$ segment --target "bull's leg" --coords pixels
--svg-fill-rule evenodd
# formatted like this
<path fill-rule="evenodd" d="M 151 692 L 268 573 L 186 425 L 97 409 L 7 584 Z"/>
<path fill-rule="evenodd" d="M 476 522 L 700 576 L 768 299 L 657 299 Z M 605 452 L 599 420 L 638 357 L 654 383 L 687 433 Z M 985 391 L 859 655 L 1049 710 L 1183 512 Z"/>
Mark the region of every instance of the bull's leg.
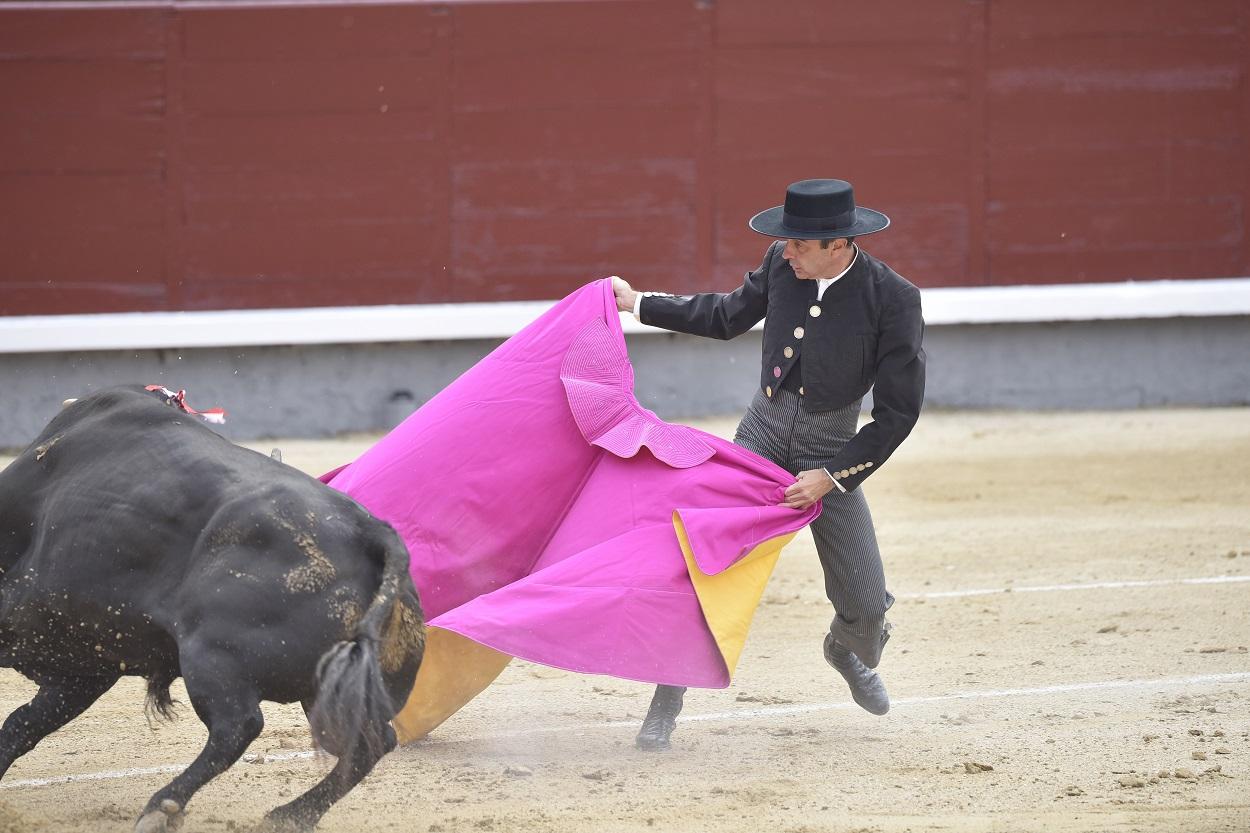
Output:
<path fill-rule="evenodd" d="M 44 681 L 31 701 L 15 710 L 7 719 L 0 730 L 0 778 L 4 775 L 15 760 L 33 749 L 41 740 L 79 715 L 115 684 L 118 676 L 97 678 L 70 678 L 54 681 Z"/>
<path fill-rule="evenodd" d="M 197 714 L 210 731 L 206 746 L 189 767 L 151 797 L 135 827 L 135 833 L 157 833 L 175 828 L 180 824 L 184 807 L 198 789 L 235 763 L 253 740 L 259 736 L 264 724 L 259 695 L 239 670 L 235 660 L 222 652 L 214 651 L 206 658 L 183 650 L 181 666 L 189 698 Z"/>
<path fill-rule="evenodd" d="M 376 755 L 369 752 L 365 743 L 354 744 L 353 755 L 339 758 L 330 773 L 321 781 L 305 793 L 289 803 L 273 810 L 266 815 L 267 829 L 278 831 L 301 831 L 311 830 L 330 807 L 345 795 L 369 773 L 380 759 L 396 747 L 397 739 L 393 729 L 387 724 L 385 734 L 385 747 Z"/>

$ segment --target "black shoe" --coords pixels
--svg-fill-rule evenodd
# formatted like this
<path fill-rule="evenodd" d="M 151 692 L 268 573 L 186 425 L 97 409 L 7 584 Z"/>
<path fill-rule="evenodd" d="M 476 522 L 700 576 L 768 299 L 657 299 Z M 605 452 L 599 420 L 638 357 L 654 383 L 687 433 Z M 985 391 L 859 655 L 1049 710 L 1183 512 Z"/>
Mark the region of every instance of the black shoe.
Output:
<path fill-rule="evenodd" d="M 854 701 L 868 712 L 877 715 L 885 715 L 889 710 L 889 700 L 887 691 L 879 675 L 868 667 L 850 650 L 836 641 L 831 634 L 826 634 L 823 647 L 825 660 L 840 673 L 849 685 Z"/>
<path fill-rule="evenodd" d="M 636 747 L 642 750 L 653 751 L 667 750 L 671 748 L 670 738 L 675 726 L 676 719 L 682 708 L 684 694 L 687 688 L 674 686 L 658 685 L 650 705 L 649 711 L 636 738 Z"/>

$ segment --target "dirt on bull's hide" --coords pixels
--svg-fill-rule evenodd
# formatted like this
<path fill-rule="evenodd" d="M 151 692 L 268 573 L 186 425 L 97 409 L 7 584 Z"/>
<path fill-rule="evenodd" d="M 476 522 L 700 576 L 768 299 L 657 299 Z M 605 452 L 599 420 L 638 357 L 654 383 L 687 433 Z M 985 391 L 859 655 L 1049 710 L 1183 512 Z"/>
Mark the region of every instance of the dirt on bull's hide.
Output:
<path fill-rule="evenodd" d="M 383 670 L 387 672 L 394 672 L 410 657 L 415 653 L 423 652 L 425 638 L 425 629 L 422 621 L 413 610 L 405 605 L 396 604 L 392 608 L 391 616 L 383 631 L 381 651 L 379 659 Z"/>
<path fill-rule="evenodd" d="M 308 563 L 288 572 L 285 578 L 286 588 L 292 592 L 305 593 L 314 593 L 323 591 L 332 582 L 336 575 L 335 567 L 318 545 L 315 537 L 311 532 L 298 530 L 293 524 L 282 518 L 275 519 L 285 529 L 291 533 L 294 541 L 307 558 Z M 316 520 L 310 514 L 310 523 Z"/>
<path fill-rule="evenodd" d="M 345 634 L 353 633 L 363 615 L 363 610 L 359 603 L 352 597 L 349 589 L 340 587 L 336 590 L 334 598 L 329 602 L 330 610 L 333 616 L 342 624 Z"/>

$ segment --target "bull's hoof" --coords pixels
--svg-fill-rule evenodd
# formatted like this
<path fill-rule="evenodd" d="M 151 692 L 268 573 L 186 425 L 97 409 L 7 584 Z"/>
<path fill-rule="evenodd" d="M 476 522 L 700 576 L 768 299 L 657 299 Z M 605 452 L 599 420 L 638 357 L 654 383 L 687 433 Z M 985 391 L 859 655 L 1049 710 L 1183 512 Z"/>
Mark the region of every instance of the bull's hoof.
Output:
<path fill-rule="evenodd" d="M 172 800 L 166 799 L 161 802 L 159 809 L 150 811 L 141 816 L 135 826 L 134 833 L 171 833 L 180 827 L 184 819 L 184 815 L 179 804 Z"/>

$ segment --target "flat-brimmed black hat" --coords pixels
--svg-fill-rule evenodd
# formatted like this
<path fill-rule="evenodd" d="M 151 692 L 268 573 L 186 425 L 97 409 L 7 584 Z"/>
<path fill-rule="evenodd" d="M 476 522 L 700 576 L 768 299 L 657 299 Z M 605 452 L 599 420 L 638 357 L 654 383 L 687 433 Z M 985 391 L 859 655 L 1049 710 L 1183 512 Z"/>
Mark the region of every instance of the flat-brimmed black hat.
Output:
<path fill-rule="evenodd" d="M 812 240 L 862 236 L 883 230 L 890 224 L 889 218 L 880 212 L 855 205 L 853 189 L 850 183 L 835 179 L 811 179 L 793 183 L 787 189 L 784 205 L 764 210 L 750 219 L 749 225 L 752 230 L 770 237 Z"/>

